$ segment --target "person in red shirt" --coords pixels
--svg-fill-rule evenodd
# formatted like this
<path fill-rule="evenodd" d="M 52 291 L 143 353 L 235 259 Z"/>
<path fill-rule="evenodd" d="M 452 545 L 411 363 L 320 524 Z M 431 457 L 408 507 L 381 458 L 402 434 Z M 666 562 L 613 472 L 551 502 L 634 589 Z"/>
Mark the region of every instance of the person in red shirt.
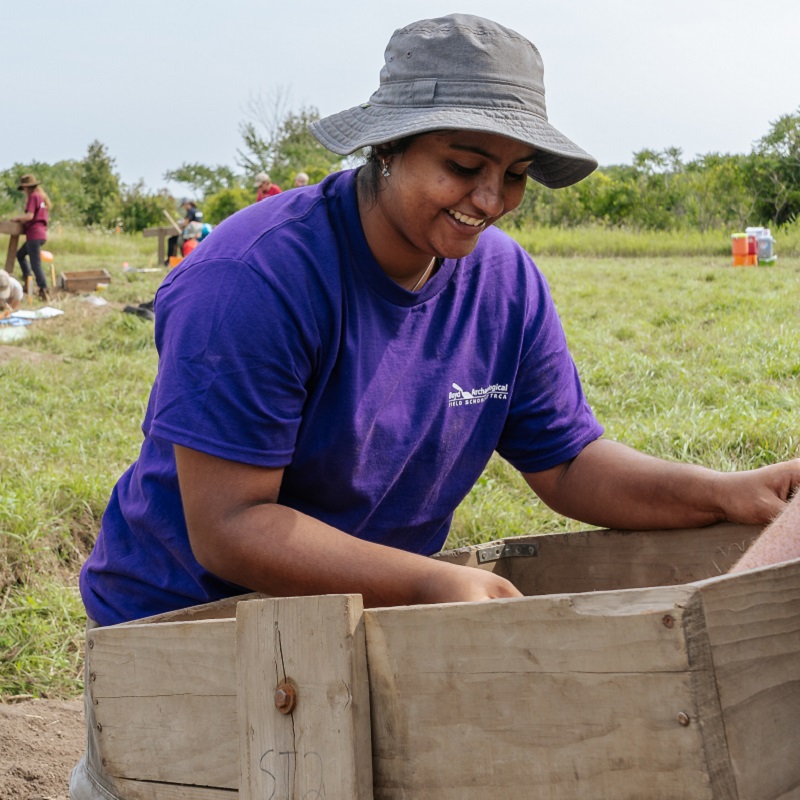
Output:
<path fill-rule="evenodd" d="M 282 192 L 282 190 L 278 185 L 271 182 L 270 176 L 266 173 L 263 172 L 256 175 L 255 182 L 257 190 L 257 202 L 267 197 L 273 196 Z"/>
<path fill-rule="evenodd" d="M 18 249 L 17 256 L 23 275 L 23 285 L 28 291 L 28 278 L 33 274 L 36 278 L 39 298 L 48 302 L 50 298 L 45 277 L 41 262 L 41 250 L 47 239 L 48 212 L 51 207 L 51 201 L 32 173 L 21 176 L 18 188 L 26 194 L 25 213 L 11 220 L 22 224 L 26 240 L 23 246 Z"/>

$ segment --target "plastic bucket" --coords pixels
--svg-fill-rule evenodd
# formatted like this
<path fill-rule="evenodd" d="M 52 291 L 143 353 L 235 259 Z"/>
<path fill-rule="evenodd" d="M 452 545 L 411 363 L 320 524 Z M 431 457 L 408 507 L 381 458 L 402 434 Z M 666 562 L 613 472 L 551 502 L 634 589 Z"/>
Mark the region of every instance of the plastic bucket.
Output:
<path fill-rule="evenodd" d="M 745 266 L 747 261 L 748 253 L 748 235 L 745 233 L 735 233 L 731 235 L 732 247 L 733 266 Z"/>
<path fill-rule="evenodd" d="M 774 238 L 770 234 L 768 230 L 764 235 L 759 236 L 757 240 L 757 252 L 759 261 L 764 260 L 766 261 L 772 259 L 773 253 Z"/>

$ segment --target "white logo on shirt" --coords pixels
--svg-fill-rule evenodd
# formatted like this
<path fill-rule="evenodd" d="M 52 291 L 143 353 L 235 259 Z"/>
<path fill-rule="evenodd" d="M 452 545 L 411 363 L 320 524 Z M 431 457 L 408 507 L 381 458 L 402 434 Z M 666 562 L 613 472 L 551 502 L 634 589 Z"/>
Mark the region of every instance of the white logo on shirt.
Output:
<path fill-rule="evenodd" d="M 448 403 L 450 407 L 474 404 L 480 404 L 489 399 L 508 400 L 508 384 L 493 384 L 489 386 L 478 388 L 473 388 L 468 391 L 464 389 L 456 383 L 452 383 L 452 387 L 455 391 L 449 392 L 448 399 Z"/>

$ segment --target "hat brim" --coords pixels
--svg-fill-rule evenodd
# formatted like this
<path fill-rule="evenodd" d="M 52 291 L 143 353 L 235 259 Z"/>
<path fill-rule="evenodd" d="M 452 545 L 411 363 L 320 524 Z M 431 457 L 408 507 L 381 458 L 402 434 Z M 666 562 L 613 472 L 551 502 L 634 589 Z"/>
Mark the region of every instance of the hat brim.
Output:
<path fill-rule="evenodd" d="M 527 173 L 535 180 L 550 188 L 562 188 L 578 182 L 586 177 L 597 168 L 599 162 L 538 115 L 517 110 L 460 107 L 406 108 L 370 105 L 361 105 L 311 123 L 311 132 L 326 148 L 340 155 L 348 155 L 363 147 L 378 145 L 412 135 L 441 130 L 472 130 L 505 136 L 530 145 L 539 153 Z"/>

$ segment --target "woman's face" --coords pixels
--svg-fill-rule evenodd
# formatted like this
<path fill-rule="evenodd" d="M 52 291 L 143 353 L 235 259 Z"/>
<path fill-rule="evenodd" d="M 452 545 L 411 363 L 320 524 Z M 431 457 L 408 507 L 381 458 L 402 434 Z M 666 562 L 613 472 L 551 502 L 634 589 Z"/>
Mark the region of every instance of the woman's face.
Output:
<path fill-rule="evenodd" d="M 367 211 L 377 217 L 364 227 L 369 243 L 378 261 L 384 266 L 401 267 L 403 259 L 409 265 L 424 262 L 434 256 L 438 258 L 458 258 L 468 255 L 476 245 L 481 232 L 520 204 L 524 193 L 528 168 L 535 155 L 530 146 L 499 135 L 465 131 L 426 133 L 414 139 L 402 153 L 386 159 L 391 175 L 382 181 L 375 206 Z"/>

